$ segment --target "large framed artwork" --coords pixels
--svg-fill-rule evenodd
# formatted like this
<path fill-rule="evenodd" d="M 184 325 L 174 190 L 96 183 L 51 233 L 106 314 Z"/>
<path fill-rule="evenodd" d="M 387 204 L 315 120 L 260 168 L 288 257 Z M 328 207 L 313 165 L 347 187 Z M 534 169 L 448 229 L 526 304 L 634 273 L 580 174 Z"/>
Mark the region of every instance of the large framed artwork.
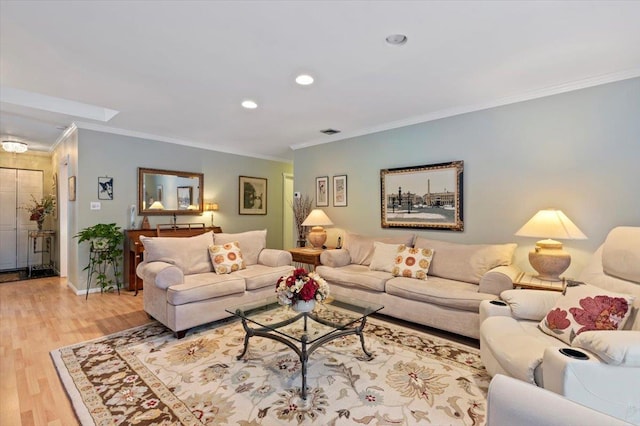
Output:
<path fill-rule="evenodd" d="M 381 227 L 386 228 L 425 228 L 458 231 L 463 231 L 463 161 L 451 162 L 419 166 L 385 169 L 380 170 L 381 188 Z"/>
<path fill-rule="evenodd" d="M 263 178 L 243 176 L 239 176 L 239 214 L 244 215 L 267 215 L 267 179 Z"/>
<path fill-rule="evenodd" d="M 316 177 L 316 207 L 329 207 L 329 188 L 328 190 L 329 183 L 328 176 L 321 177 Z"/>

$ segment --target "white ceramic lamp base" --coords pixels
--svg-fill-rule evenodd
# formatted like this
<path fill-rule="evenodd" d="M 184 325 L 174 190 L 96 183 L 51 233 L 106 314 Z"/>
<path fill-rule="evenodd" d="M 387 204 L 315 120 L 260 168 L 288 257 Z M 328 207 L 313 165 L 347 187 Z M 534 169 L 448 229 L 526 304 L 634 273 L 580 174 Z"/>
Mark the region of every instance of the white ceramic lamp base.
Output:
<path fill-rule="evenodd" d="M 323 247 L 324 243 L 326 242 L 327 236 L 326 231 L 320 226 L 314 226 L 311 231 L 308 235 L 308 241 L 312 244 L 313 248 L 319 249 Z"/>
<path fill-rule="evenodd" d="M 557 282 L 562 280 L 560 276 L 569 266 L 571 262 L 571 256 L 567 252 L 563 250 L 561 242 L 554 242 L 557 244 L 542 244 L 538 242 L 533 250 L 529 252 L 529 261 L 531 265 L 538 273 L 537 278 L 541 280 Z"/>

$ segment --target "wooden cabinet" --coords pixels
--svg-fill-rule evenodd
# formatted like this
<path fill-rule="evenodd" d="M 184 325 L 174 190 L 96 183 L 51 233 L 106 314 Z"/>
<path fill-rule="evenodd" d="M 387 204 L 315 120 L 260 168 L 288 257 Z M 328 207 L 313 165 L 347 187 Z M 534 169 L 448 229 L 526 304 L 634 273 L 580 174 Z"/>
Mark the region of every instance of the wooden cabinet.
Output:
<path fill-rule="evenodd" d="M 216 226 L 212 227 L 196 227 L 186 226 L 186 227 L 149 229 L 129 230 L 125 230 L 124 255 L 123 275 L 124 287 L 131 291 L 136 291 L 136 295 L 138 290 L 142 289 L 142 280 L 139 280 L 136 274 L 136 266 L 143 260 L 144 252 L 144 247 L 140 241 L 140 236 L 154 237 L 158 236 L 169 237 L 188 237 L 198 235 L 210 231 L 217 233 L 221 233 L 222 229 Z"/>

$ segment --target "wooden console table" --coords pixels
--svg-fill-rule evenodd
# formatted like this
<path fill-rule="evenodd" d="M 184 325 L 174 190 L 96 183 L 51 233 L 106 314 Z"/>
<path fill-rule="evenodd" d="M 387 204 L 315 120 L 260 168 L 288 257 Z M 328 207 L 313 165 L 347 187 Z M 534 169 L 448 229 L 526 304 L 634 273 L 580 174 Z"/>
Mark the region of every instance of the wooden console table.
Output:
<path fill-rule="evenodd" d="M 144 247 L 140 240 L 140 236 L 153 237 L 160 235 L 164 237 L 188 237 L 202 234 L 211 231 L 215 233 L 222 233 L 222 228 L 217 226 L 211 227 L 185 227 L 179 226 L 173 231 L 160 226 L 158 229 L 147 229 L 125 230 L 124 253 L 124 278 L 123 276 L 125 288 L 131 291 L 135 291 L 137 296 L 138 291 L 142 288 L 142 284 L 139 280 L 136 274 L 136 269 L 138 265 L 143 259 Z"/>

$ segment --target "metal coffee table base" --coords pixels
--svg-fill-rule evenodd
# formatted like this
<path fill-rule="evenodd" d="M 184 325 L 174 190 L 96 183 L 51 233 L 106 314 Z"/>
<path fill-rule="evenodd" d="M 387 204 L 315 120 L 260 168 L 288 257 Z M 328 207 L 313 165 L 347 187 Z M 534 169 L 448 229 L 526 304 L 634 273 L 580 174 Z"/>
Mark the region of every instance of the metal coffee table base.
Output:
<path fill-rule="evenodd" d="M 292 340 L 277 334 L 277 331 L 265 328 L 254 329 L 248 326 L 246 319 L 242 318 L 242 324 L 245 331 L 244 346 L 242 353 L 236 357 L 239 360 L 243 358 L 247 351 L 250 338 L 254 336 L 262 337 L 280 342 L 288 346 L 298 355 L 302 365 L 302 377 L 301 398 L 306 400 L 307 394 L 307 364 L 309 356 L 317 349 L 326 343 L 341 337 L 354 334 L 359 336 L 363 352 L 366 354 L 368 360 L 372 359 L 372 354 L 366 350 L 364 340 L 363 330 L 366 324 L 366 316 L 360 320 L 360 325 L 353 328 L 342 330 L 338 330 L 320 338 L 309 345 L 306 333 L 300 338 L 300 349 Z M 273 328 L 279 328 L 292 323 L 303 317 L 304 323 L 304 331 L 307 332 L 307 320 L 310 318 L 322 324 L 330 326 L 336 326 L 330 322 L 322 320 L 311 313 L 302 313 L 290 319 L 274 325 Z"/>

